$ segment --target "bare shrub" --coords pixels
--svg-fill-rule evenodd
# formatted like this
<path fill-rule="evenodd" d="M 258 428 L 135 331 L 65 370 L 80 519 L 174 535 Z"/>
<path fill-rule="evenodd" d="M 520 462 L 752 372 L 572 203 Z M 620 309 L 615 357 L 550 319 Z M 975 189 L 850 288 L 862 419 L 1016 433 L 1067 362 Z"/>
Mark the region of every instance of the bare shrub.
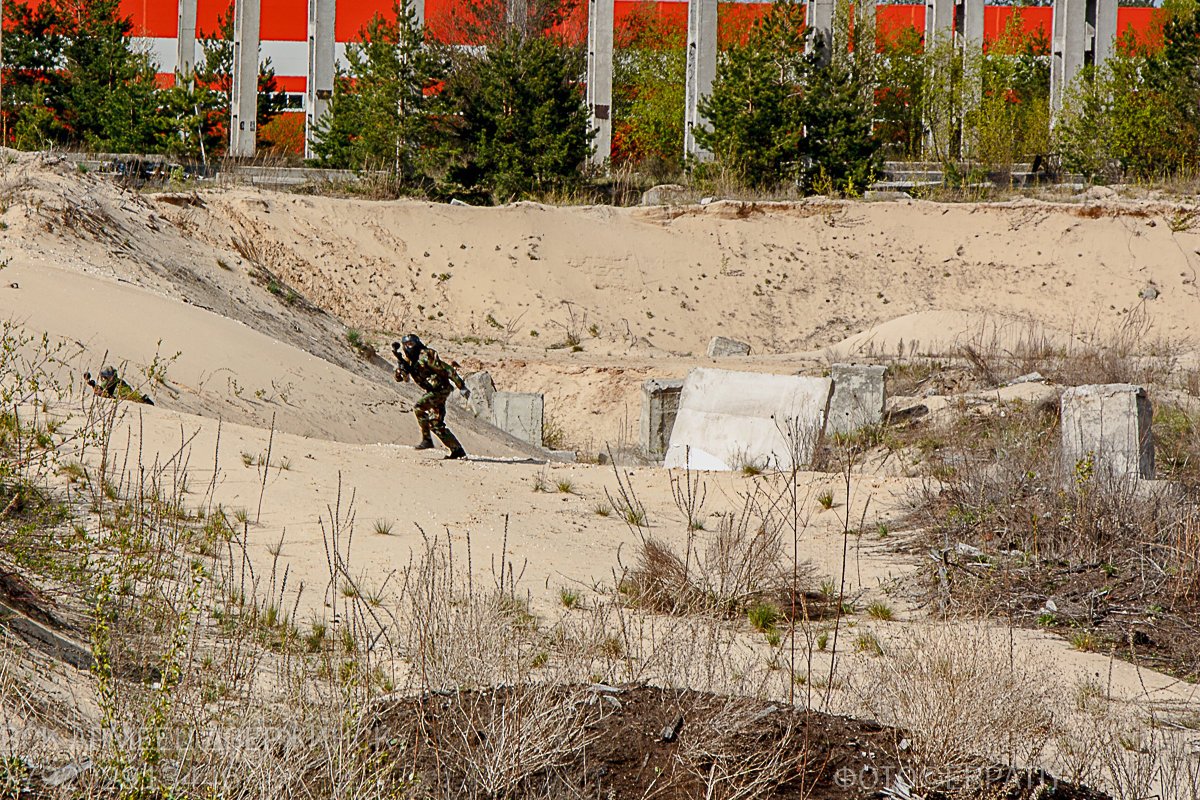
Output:
<path fill-rule="evenodd" d="M 818 604 L 819 596 L 810 590 L 814 573 L 807 561 L 794 567 L 786 557 L 781 521 L 770 514 L 757 513 L 748 502 L 742 513 L 723 515 L 715 532 L 692 531 L 681 555 L 661 539 L 649 535 L 642 538 L 632 567 L 625 575 L 623 590 L 643 607 L 663 613 L 713 613 L 728 617 L 743 615 L 752 604 L 771 603 L 782 613 L 796 605 Z"/>
<path fill-rule="evenodd" d="M 536 780 L 548 790 L 550 786 L 568 783 L 568 777 L 558 772 L 576 763 L 597 735 L 588 727 L 604 714 L 603 704 L 587 705 L 584 691 L 567 693 L 556 687 L 527 686 L 481 692 L 457 692 L 449 696 L 427 695 L 420 702 L 415 734 L 420 738 L 412 741 L 413 752 L 427 747 L 437 755 L 436 773 L 426 777 L 447 796 L 470 798 L 502 798 L 520 796 L 519 790 Z"/>
<path fill-rule="evenodd" d="M 1044 675 L 1011 649 L 1009 642 L 999 633 L 981 625 L 934 626 L 903 635 L 875 659 L 874 681 L 856 686 L 863 704 L 871 714 L 906 731 L 911 738 L 916 779 L 925 781 L 918 789 L 935 788 L 940 781 L 962 780 L 991 761 L 1016 766 L 1036 764 L 1057 731 L 1055 717 L 1047 702 L 1050 692 Z"/>
<path fill-rule="evenodd" d="M 976 376 L 987 386 L 999 385 L 1016 376 L 1037 372 L 1052 382 L 1064 385 L 1119 383 L 1152 384 L 1166 382 L 1175 375 L 1183 347 L 1181 343 L 1156 334 L 1143 304 L 1125 314 L 1118 326 L 1110 330 L 1073 331 L 1068 335 L 1055 335 L 1034 319 L 1006 324 L 987 320 L 958 347 L 958 352 Z"/>
<path fill-rule="evenodd" d="M 427 540 L 419 557 L 406 571 L 401 590 L 401 611 L 400 622 L 406 650 L 415 668 L 420 688 L 475 687 L 520 680 L 525 670 L 526 638 L 537 622 L 529 610 L 528 598 L 516 592 L 517 577 L 501 555 L 499 568 L 493 567 L 495 582 L 491 585 L 476 585 L 469 556 L 457 563 L 451 544 Z"/>
<path fill-rule="evenodd" d="M 1175 545 L 1180 529 L 1196 511 L 1185 495 L 1166 487 L 1146 488 L 1119 477 L 1102 474 L 1086 464 L 1062 464 L 1055 413 L 1016 404 L 1008 406 L 1004 415 L 960 419 L 948 436 L 956 443 L 940 452 L 928 465 L 929 476 L 911 499 L 916 519 L 946 548 L 962 541 L 983 548 L 1018 549 L 1037 559 L 1063 559 L 1072 564 L 1100 562 L 1124 563 L 1149 549 Z"/>
<path fill-rule="evenodd" d="M 729 700 L 705 722 L 703 730 L 685 737 L 678 757 L 692 781 L 702 789 L 702 796 L 716 800 L 739 800 L 773 797 L 781 786 L 798 774 L 807 777 L 809 773 L 804 737 L 790 713 L 776 725 L 764 724 L 764 712 L 740 700 Z M 764 736 L 764 726 L 771 732 Z"/>

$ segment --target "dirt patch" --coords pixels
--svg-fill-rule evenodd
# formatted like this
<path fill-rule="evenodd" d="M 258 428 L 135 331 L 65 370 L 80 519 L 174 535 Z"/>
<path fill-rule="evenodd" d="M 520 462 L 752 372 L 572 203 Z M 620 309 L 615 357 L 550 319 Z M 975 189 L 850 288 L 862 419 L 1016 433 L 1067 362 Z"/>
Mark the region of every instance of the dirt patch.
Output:
<path fill-rule="evenodd" d="M 555 796 L 597 797 L 716 798 L 747 797 L 844 799 L 876 797 L 903 778 L 907 766 L 903 733 L 877 724 L 753 700 L 638 685 L 592 687 L 508 687 L 478 691 L 434 693 L 392 701 L 379 711 L 371 731 L 376 747 L 409 760 L 402 768 L 433 796 L 545 797 Z M 958 787 L 926 793 L 926 798 L 1101 798 L 1107 796 L 1084 788 L 1055 783 L 1049 776 L 997 768 L 976 770 L 956 781 Z"/>

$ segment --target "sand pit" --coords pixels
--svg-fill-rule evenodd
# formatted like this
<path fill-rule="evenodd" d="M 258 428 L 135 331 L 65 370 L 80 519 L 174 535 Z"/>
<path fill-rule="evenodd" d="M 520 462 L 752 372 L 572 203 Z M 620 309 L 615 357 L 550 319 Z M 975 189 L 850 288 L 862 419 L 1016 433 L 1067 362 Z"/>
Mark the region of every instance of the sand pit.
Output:
<path fill-rule="evenodd" d="M 1014 404 L 1051 405 L 1058 387 L 999 391 L 963 353 L 967 345 L 996 362 L 1033 350 L 1053 354 L 1113 335 L 1136 314 L 1146 339 L 1170 343 L 1171 365 L 1188 364 L 1199 339 L 1195 266 L 1200 234 L 1166 224 L 1168 204 L 1116 201 L 1109 207 L 1026 200 L 992 204 L 807 202 L 666 209 L 556 208 L 526 203 L 487 209 L 282 194 L 240 188 L 202 191 L 186 202 L 131 192 L 40 158 L 16 153 L 0 174 L 0 188 L 9 194 L 0 235 L 5 261 L 0 314 L 71 348 L 71 359 L 51 367 L 70 389 L 42 412 L 61 422 L 62 448 L 47 479 L 91 521 L 104 522 L 105 483 L 95 481 L 101 457 L 122 485 L 134 485 L 142 467 L 187 462 L 189 524 L 206 525 L 222 514 L 248 582 L 287 597 L 274 602 L 307 637 L 347 624 L 348 607 L 401 617 L 406 577 L 433 541 L 470 565 L 475 586 L 507 586 L 515 676 L 569 675 L 579 681 L 625 678 L 671 685 L 672 668 L 710 666 L 675 621 L 630 607 L 625 579 L 649 541 L 707 560 L 734 519 L 784 504 L 787 480 L 755 469 L 703 477 L 703 503 L 687 509 L 694 476 L 633 464 L 641 383 L 651 377 L 681 378 L 696 367 L 819 377 L 835 359 L 896 362 L 895 386 L 939 421 L 962 409 L 999 418 Z M 925 632 L 936 562 L 953 574 L 986 571 L 949 540 L 932 547 L 905 529 L 913 503 L 930 481 L 917 458 L 949 446 L 934 429 L 897 426 L 856 443 L 854 462 L 796 475 L 796 560 L 809 563 L 815 597 L 850 599 L 831 642 L 829 621 L 814 620 L 803 671 L 742 607 L 703 623 L 723 661 L 704 686 L 781 697 L 797 685 L 832 709 L 866 714 L 864 699 L 913 631 Z M 414 450 L 413 392 L 350 344 L 349 330 L 378 347 L 413 329 L 467 371 L 487 368 L 501 390 L 546 393 L 546 445 L 618 455 L 618 464 L 545 464 L 540 453 L 455 410 L 450 419 L 473 458 L 457 465 Z M 1082 698 L 1065 716 L 1086 715 L 1098 703 L 1130 726 L 1152 713 L 1185 731 L 1197 708 L 1194 686 L 1104 650 L 991 620 L 982 628 L 1006 639 L 1010 661 L 1049 678 L 1060 695 Z M 110 360 L 157 402 L 154 408 L 122 405 L 105 454 L 71 437 L 97 408 L 77 379 Z M 417 686 L 420 658 L 406 650 L 387 665 L 386 691 Z M 713 360 L 701 355 L 707 339 L 719 334 L 750 342 L 753 356 Z M 335 664 L 323 638 L 303 657 L 330 658 L 325 676 L 347 666 Z M 1129 633 L 1156 624 L 1142 609 Z M 664 657 L 645 642 L 681 647 Z"/>

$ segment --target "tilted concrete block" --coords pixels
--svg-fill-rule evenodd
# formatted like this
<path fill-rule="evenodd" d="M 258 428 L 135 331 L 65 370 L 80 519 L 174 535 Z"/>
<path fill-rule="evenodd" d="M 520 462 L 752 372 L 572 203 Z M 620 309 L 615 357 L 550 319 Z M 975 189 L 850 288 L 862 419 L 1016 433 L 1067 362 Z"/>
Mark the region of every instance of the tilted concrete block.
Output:
<path fill-rule="evenodd" d="M 542 394 L 530 393 L 495 392 L 493 399 L 493 425 L 515 437 L 531 444 L 542 446 L 543 436 L 544 399 Z"/>
<path fill-rule="evenodd" d="M 716 358 L 720 357 L 743 356 L 749 355 L 751 351 L 750 345 L 736 340 L 721 336 L 715 336 L 710 342 L 707 349 L 707 356 Z"/>
<path fill-rule="evenodd" d="M 679 379 L 648 379 L 643 384 L 639 432 L 639 440 L 642 450 L 652 458 L 658 459 L 664 456 L 669 445 L 671 433 L 679 407 L 680 397 L 684 381 Z"/>
<path fill-rule="evenodd" d="M 1155 474 L 1154 445 L 1151 428 L 1152 406 L 1143 387 L 1127 384 L 1076 386 L 1066 390 L 1061 398 L 1061 436 L 1064 468 L 1076 475 L 1084 469 L 1101 478 L 1132 478 L 1153 479 Z"/>
<path fill-rule="evenodd" d="M 826 428 L 826 434 L 848 434 L 868 426 L 882 423 L 885 401 L 885 383 L 886 367 L 874 365 L 834 364 L 831 369 L 833 386 Z"/>
<path fill-rule="evenodd" d="M 496 389 L 493 379 L 487 371 L 481 371 L 472 374 L 465 378 L 464 382 L 471 393 L 471 397 L 467 404 L 468 409 L 477 417 L 486 420 L 492 419 L 494 398 Z"/>
<path fill-rule="evenodd" d="M 831 379 L 741 372 L 713 369 L 694 369 L 685 379 L 664 465 L 669 468 L 688 467 L 709 470 L 733 470 L 750 463 L 763 468 L 787 468 L 809 464 L 824 421 L 832 384 Z"/>

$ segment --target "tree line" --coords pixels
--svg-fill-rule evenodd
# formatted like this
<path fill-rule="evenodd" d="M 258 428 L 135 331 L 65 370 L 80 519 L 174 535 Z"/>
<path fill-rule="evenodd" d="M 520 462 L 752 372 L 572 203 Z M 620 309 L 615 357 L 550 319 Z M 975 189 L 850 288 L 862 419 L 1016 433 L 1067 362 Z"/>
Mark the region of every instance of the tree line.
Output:
<path fill-rule="evenodd" d="M 700 108 L 711 124 L 696 139 L 714 157 L 708 163 L 686 163 L 683 154 L 685 44 L 681 30 L 668 25 L 648 3 L 619 30 L 615 55 L 612 168 L 658 181 L 684 174 L 765 190 L 856 193 L 869 186 L 885 157 L 1004 167 L 1053 153 L 1063 169 L 1110 180 L 1191 174 L 1200 159 L 1200 20 L 1196 0 L 1166 0 L 1161 26 L 1145 44 L 1123 35 L 1113 60 L 1086 69 L 1068 90 L 1060 116 L 1052 121 L 1049 100 L 1049 43 L 1043 32 L 1027 34 L 1016 10 L 1005 32 L 982 54 L 967 54 L 948 43 L 928 46 L 914 28 L 877 38 L 874 21 L 844 0 L 838 4 L 832 42 L 822 41 L 804 26 L 804 5 L 778 1 L 744 31 L 723 31 L 716 82 Z M 593 136 L 584 99 L 585 52 L 560 33 L 580 0 L 465 0 L 453 18 L 439 25 L 458 46 L 441 45 L 420 28 L 411 8 L 397 0 L 389 14 L 376 15 L 347 48 L 329 109 L 316 134 L 315 163 L 385 175 L 394 192 L 488 203 L 571 192 L 595 177 L 587 167 Z M 223 154 L 230 102 L 232 10 L 200 38 L 203 54 L 193 76 L 159 87 L 151 59 L 134 48 L 117 0 L 40 0 L 27 5 L 5 4 L 3 123 L 8 144 L 27 149 L 59 146 L 208 158 Z M 260 66 L 259 131 L 284 109 L 269 60 Z"/>

